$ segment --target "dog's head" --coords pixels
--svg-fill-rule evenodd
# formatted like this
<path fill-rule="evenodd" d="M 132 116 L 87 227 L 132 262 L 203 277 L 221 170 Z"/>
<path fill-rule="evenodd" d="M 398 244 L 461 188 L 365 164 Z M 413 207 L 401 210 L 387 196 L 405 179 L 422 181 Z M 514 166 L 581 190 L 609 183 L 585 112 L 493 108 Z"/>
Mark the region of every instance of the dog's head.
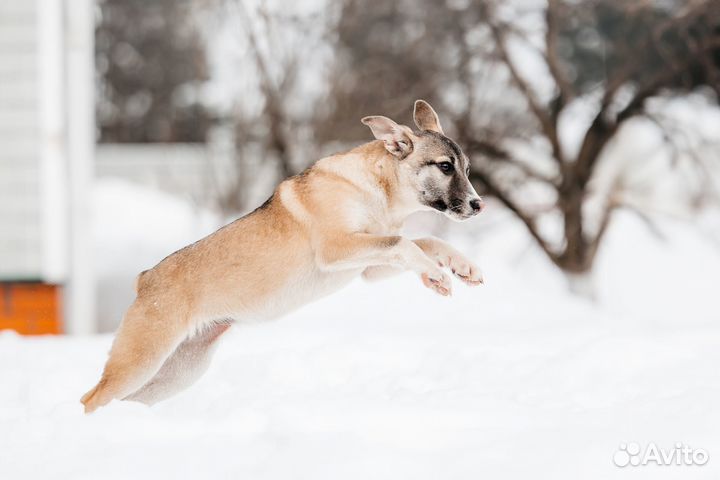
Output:
<path fill-rule="evenodd" d="M 414 108 L 414 120 L 419 130 L 414 132 L 408 127 L 398 124 L 385 116 L 370 116 L 362 119 L 362 123 L 369 126 L 376 138 L 383 141 L 387 151 L 398 159 L 402 187 L 412 189 L 421 209 L 433 208 L 456 220 L 464 220 L 478 214 L 483 208 L 482 200 L 478 195 L 469 180 L 469 160 L 456 143 L 444 134 L 437 115 L 433 108 L 424 100 L 416 100 Z"/>

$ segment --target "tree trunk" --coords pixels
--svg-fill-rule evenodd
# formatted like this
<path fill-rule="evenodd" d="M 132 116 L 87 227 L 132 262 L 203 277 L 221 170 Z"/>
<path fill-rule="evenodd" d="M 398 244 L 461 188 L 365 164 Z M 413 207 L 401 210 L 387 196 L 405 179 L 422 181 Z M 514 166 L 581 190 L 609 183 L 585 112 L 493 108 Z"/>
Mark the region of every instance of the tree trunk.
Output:
<path fill-rule="evenodd" d="M 555 263 L 564 273 L 568 281 L 568 286 L 571 292 L 584 298 L 591 300 L 595 300 L 595 287 L 593 279 L 593 268 L 596 251 L 587 240 L 583 226 L 583 220 L 582 209 L 584 192 L 575 183 L 571 182 L 569 188 L 563 190 L 560 199 L 564 222 L 564 236 L 565 244 L 563 252 L 556 259 Z"/>

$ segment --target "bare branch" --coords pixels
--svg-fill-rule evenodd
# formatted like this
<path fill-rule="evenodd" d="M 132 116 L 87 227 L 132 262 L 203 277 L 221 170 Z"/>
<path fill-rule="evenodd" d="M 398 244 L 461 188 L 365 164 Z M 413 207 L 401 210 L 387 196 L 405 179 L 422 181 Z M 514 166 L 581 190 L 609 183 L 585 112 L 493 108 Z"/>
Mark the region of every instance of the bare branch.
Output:
<path fill-rule="evenodd" d="M 558 111 L 575 97 L 573 86 L 566 76 L 562 69 L 558 52 L 558 38 L 559 22 L 558 13 L 559 5 L 558 0 L 549 0 L 546 12 L 546 27 L 545 44 L 546 50 L 544 56 L 550 72 L 558 88 L 561 104 Z"/>
<path fill-rule="evenodd" d="M 596 116 L 584 139 L 574 167 L 576 180 L 582 185 L 586 184 L 589 180 L 602 150 L 619 128 L 626 120 L 643 113 L 644 104 L 647 99 L 655 95 L 674 78 L 681 74 L 695 62 L 697 58 L 688 58 L 683 62 L 675 64 L 645 81 L 630 102 L 619 112 L 614 120 L 607 118 L 607 109 L 609 105 L 604 104 Z M 720 38 L 710 42 L 706 42 L 704 54 L 712 49 L 720 47 Z"/>
<path fill-rule="evenodd" d="M 663 55 L 662 39 L 666 32 L 672 28 L 680 28 L 689 24 L 696 18 L 706 12 L 707 2 L 702 0 L 688 2 L 677 14 L 657 25 L 651 34 L 640 44 L 632 49 L 637 52 L 642 52 L 651 47 L 655 48 Z M 634 78 L 643 77 L 638 69 L 644 68 L 644 63 L 636 62 L 633 55 L 628 55 L 626 65 L 612 79 L 608 79 L 602 104 L 603 108 L 611 103 L 615 95 L 620 88 Z M 680 71 L 694 59 L 690 59 L 682 65 L 674 65 L 672 71 Z M 651 7 L 643 6 L 628 13 L 637 14 L 639 10 Z M 705 45 L 704 52 L 709 51 L 709 45 Z"/>
<path fill-rule="evenodd" d="M 470 179 L 483 185 L 488 193 L 498 199 L 502 204 L 516 215 L 521 220 L 528 230 L 531 235 L 537 242 L 545 252 L 553 261 L 557 261 L 557 254 L 551 246 L 541 235 L 536 224 L 536 219 L 528 214 L 508 195 L 503 191 L 490 175 L 483 172 L 480 169 L 476 169 L 471 172 Z"/>
<path fill-rule="evenodd" d="M 492 142 L 474 139 L 463 140 L 465 150 L 470 157 L 474 154 L 479 154 L 493 161 L 512 166 L 523 172 L 525 176 L 537 180 L 555 187 L 558 185 L 558 181 L 536 170 L 528 164 L 515 158 L 503 148 Z"/>
<path fill-rule="evenodd" d="M 622 206 L 621 196 L 622 190 L 622 184 L 619 177 L 614 182 L 607 198 L 600 220 L 599 225 L 593 236 L 588 242 L 588 255 L 592 258 L 594 257 L 605 234 L 609 225 L 612 216 L 617 209 Z"/>
<path fill-rule="evenodd" d="M 499 25 L 492 21 L 487 22 L 494 40 L 500 58 L 507 68 L 513 82 L 520 92 L 525 98 L 531 111 L 539 123 L 543 134 L 550 143 L 552 148 L 554 157 L 558 162 L 563 163 L 564 159 L 557 132 L 556 125 L 551 115 L 542 105 L 532 88 L 519 72 L 514 62 L 511 58 L 507 46 L 507 40 L 504 26 Z"/>
<path fill-rule="evenodd" d="M 252 22 L 242 0 L 236 2 L 240 16 L 243 21 L 251 51 L 260 75 L 260 87 L 265 97 L 265 109 L 269 125 L 268 146 L 276 153 L 280 168 L 281 174 L 284 178 L 291 176 L 295 173 L 291 163 L 289 142 L 285 130 L 285 114 L 283 104 L 284 91 L 289 87 L 289 83 L 283 82 L 276 84 L 263 57 Z M 284 72 L 285 76 L 284 80 L 294 77 L 295 73 L 292 69 Z M 270 21 L 266 13 L 261 16 L 266 22 Z M 287 66 L 297 67 L 297 63 L 289 62 Z"/>

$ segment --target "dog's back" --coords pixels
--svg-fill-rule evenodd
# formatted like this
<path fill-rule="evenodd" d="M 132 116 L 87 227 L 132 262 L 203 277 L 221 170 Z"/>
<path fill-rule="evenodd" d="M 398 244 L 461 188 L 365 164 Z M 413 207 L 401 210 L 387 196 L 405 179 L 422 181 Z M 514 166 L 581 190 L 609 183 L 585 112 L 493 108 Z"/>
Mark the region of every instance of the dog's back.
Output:
<path fill-rule="evenodd" d="M 273 318 L 340 288 L 357 275 L 356 271 L 326 272 L 318 270 L 312 242 L 314 224 L 304 219 L 302 213 L 311 209 L 311 182 L 318 180 L 326 190 L 335 179 L 318 179 L 313 172 L 284 181 L 272 197 L 261 207 L 204 238 L 168 256 L 155 266 L 139 275 L 136 284 L 137 298 L 129 309 L 118 332 L 100 383 L 83 397 L 82 401 L 89 412 L 113 399 L 131 396 L 148 401 L 146 392 L 169 390 L 172 386 L 157 385 L 164 380 L 185 383 L 173 376 L 152 374 L 170 369 L 162 366 L 182 361 L 189 339 L 199 335 L 208 335 L 213 341 L 199 344 L 203 349 L 198 352 L 198 342 L 193 342 L 194 356 L 206 356 L 218 336 L 212 332 L 227 321 L 243 321 Z M 185 363 L 171 370 L 187 370 L 187 376 L 195 376 L 192 369 L 196 366 Z M 176 353 L 168 357 L 167 351 Z"/>

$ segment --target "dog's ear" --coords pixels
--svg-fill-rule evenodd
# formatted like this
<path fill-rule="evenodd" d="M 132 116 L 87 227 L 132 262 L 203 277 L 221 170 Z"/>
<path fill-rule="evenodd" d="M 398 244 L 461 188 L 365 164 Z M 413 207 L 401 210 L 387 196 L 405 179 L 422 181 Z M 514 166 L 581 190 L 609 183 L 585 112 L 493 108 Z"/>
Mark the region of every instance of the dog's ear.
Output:
<path fill-rule="evenodd" d="M 440 124 L 439 118 L 432 106 L 424 100 L 419 99 L 415 101 L 413 117 L 416 124 L 420 130 L 427 130 L 436 132 L 442 134 L 444 134 L 443 130 Z"/>
<path fill-rule="evenodd" d="M 413 146 L 411 138 L 412 132 L 407 126 L 401 125 L 386 117 L 382 116 L 370 116 L 362 118 L 361 122 L 370 128 L 375 138 L 383 141 L 388 152 L 399 158 L 403 158 L 412 152 Z"/>

